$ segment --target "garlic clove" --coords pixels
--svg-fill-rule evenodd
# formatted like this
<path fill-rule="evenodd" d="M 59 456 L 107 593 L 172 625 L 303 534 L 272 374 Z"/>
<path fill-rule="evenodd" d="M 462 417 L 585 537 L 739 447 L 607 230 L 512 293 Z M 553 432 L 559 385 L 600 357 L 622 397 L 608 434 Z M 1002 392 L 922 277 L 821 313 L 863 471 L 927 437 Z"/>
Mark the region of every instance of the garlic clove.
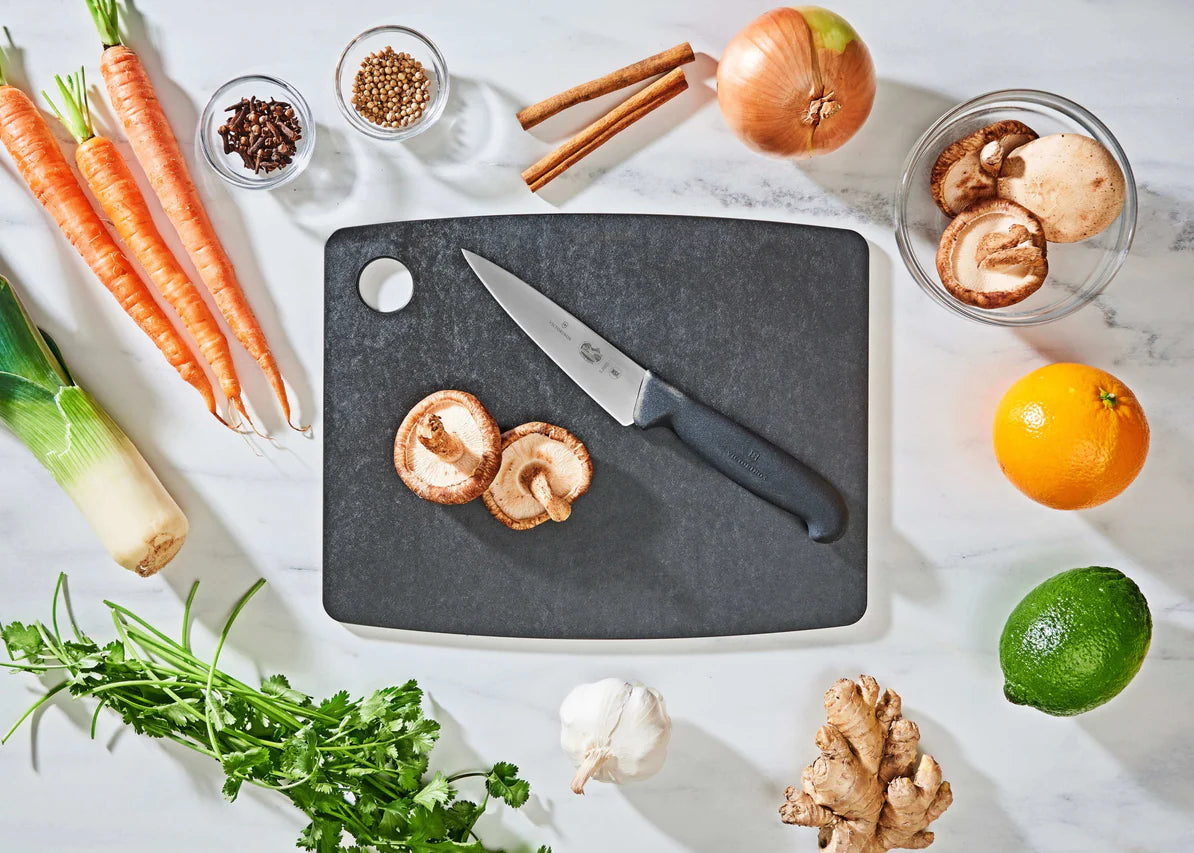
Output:
<path fill-rule="evenodd" d="M 585 785 L 591 779 L 619 784 L 647 778 L 658 772 L 664 763 L 672 725 L 662 695 L 653 688 L 610 677 L 598 682 L 579 685 L 570 692 L 560 707 L 561 745 L 578 769 L 571 786 L 574 793 L 583 794 Z"/>

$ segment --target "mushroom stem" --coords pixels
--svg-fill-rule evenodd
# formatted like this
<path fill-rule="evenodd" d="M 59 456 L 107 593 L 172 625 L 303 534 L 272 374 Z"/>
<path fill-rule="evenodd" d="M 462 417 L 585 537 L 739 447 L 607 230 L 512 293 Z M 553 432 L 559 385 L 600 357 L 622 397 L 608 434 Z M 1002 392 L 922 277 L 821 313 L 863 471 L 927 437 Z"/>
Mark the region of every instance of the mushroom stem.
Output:
<path fill-rule="evenodd" d="M 523 474 L 523 486 L 544 508 L 552 520 L 556 522 L 563 522 L 571 515 L 571 503 L 565 498 L 555 495 L 551 488 L 548 478 L 546 468 L 536 465 Z"/>
<path fill-rule="evenodd" d="M 452 464 L 457 464 L 466 453 L 466 449 L 461 440 L 446 430 L 440 417 L 436 414 L 430 414 L 418 425 L 417 436 L 420 443 L 428 450 L 446 462 Z"/>

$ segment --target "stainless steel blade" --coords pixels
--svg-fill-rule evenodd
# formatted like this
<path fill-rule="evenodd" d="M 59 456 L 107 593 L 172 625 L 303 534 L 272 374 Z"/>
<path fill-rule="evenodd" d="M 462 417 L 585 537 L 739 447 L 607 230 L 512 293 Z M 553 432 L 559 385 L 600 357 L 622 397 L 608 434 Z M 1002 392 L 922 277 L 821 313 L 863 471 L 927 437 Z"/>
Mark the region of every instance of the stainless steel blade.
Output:
<path fill-rule="evenodd" d="M 531 339 L 577 384 L 623 426 L 634 424 L 634 411 L 646 371 L 589 327 L 527 283 L 490 261 L 463 248 L 463 255 L 474 272 L 499 304 Z"/>

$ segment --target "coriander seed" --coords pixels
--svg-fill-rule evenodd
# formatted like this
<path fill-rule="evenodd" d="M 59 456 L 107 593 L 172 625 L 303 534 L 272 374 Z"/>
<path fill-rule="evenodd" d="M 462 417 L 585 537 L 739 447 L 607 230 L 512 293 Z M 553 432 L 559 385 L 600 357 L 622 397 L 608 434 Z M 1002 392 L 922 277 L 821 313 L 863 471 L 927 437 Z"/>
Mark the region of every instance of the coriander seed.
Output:
<path fill-rule="evenodd" d="M 406 52 L 395 52 L 392 47 L 388 46 L 365 57 L 355 76 L 350 102 L 356 112 L 368 121 L 379 126 L 391 128 L 406 127 L 419 121 L 431 103 L 430 82 L 422 64 Z"/>

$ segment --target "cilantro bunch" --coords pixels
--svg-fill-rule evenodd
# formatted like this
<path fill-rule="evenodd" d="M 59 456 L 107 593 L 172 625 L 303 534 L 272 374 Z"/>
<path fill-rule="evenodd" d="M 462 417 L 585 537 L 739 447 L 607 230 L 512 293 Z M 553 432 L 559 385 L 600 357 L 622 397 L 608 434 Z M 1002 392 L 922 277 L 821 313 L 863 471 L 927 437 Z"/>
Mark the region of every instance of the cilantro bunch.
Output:
<path fill-rule="evenodd" d="M 473 829 L 491 798 L 518 809 L 528 800 L 529 786 L 513 764 L 499 763 L 487 771 L 428 775 L 428 757 L 438 737 L 439 724 L 423 715 L 419 688 L 414 681 L 379 690 L 363 700 L 351 700 L 344 690 L 318 703 L 293 688 L 283 675 L 270 676 L 256 689 L 217 669 L 220 653 L 236 618 L 265 581 L 256 583 L 237 604 L 222 630 L 212 661 L 202 661 L 191 651 L 189 614 L 199 583 L 193 585 L 185 607 L 180 641 L 176 641 L 125 608 L 106 600 L 118 638 L 102 647 L 81 632 L 67 608 L 71 638 L 62 637 L 57 614 L 65 576 L 60 576 L 53 594 L 51 626 L 16 622 L 0 627 L 0 634 L 13 661 L 0 666 L 32 674 L 61 673 L 64 679 L 33 704 L 0 742 L 4 744 L 32 713 L 59 693 L 99 700 L 90 726 L 93 739 L 100 711 L 109 707 L 139 734 L 168 739 L 220 762 L 225 774 L 224 795 L 233 802 L 245 783 L 279 792 L 311 819 L 297 841 L 298 848 L 326 853 L 501 853 L 482 846 Z M 480 802 L 458 798 L 456 783 L 472 778 L 484 781 Z"/>

